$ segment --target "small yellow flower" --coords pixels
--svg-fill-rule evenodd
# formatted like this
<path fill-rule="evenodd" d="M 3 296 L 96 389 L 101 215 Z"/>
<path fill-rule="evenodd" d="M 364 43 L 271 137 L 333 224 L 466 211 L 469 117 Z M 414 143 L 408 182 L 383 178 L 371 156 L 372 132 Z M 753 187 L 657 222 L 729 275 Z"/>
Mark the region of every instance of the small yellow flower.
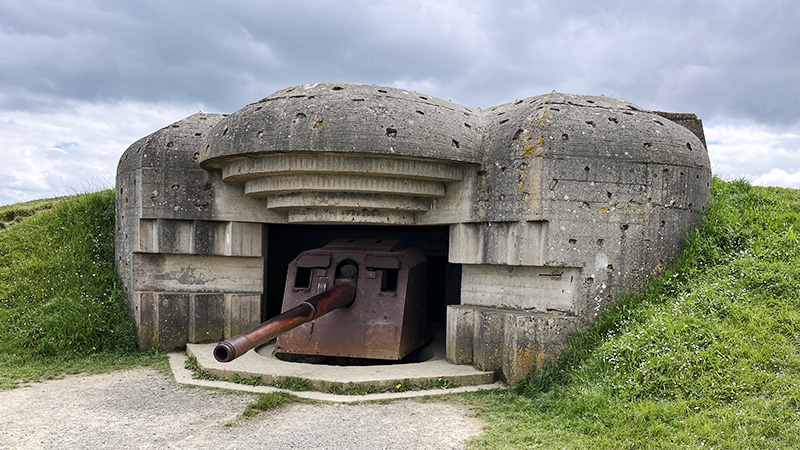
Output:
<path fill-rule="evenodd" d="M 687 328 L 688 328 L 688 324 L 685 324 L 684 327 Z"/>
<path fill-rule="evenodd" d="M 400 389 L 402 386 L 403 385 L 398 383 L 395 387 L 396 389 Z"/>

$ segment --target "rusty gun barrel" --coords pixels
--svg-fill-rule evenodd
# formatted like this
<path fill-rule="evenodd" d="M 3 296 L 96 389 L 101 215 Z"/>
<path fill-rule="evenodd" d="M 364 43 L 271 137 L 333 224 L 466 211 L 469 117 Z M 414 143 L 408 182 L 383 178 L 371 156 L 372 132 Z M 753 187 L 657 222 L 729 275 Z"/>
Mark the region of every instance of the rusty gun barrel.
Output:
<path fill-rule="evenodd" d="M 246 332 L 232 337 L 218 344 L 213 351 L 215 359 L 221 362 L 229 362 L 253 348 L 265 343 L 281 334 L 342 307 L 351 304 L 355 298 L 356 290 L 354 281 L 346 280 L 318 294 L 277 316 Z"/>

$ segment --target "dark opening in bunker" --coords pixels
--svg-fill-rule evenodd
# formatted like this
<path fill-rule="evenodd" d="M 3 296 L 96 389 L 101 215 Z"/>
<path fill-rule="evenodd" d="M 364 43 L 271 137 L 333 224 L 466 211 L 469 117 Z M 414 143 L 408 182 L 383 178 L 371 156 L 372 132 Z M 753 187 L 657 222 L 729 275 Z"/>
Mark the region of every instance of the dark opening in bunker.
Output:
<path fill-rule="evenodd" d="M 323 247 L 334 239 L 399 239 L 404 247 L 419 247 L 427 259 L 427 320 L 429 331 L 443 333 L 446 316 L 446 306 L 460 303 L 461 265 L 448 263 L 449 226 L 387 226 L 365 225 L 293 225 L 271 224 L 264 226 L 264 252 L 265 256 L 264 291 L 262 298 L 262 322 L 281 313 L 281 309 L 288 267 L 292 260 L 302 252 Z M 381 280 L 381 292 L 394 292 L 398 287 L 398 270 L 389 268 L 378 269 Z M 308 270 L 298 274 L 293 282 L 295 288 L 308 288 L 312 272 Z"/>

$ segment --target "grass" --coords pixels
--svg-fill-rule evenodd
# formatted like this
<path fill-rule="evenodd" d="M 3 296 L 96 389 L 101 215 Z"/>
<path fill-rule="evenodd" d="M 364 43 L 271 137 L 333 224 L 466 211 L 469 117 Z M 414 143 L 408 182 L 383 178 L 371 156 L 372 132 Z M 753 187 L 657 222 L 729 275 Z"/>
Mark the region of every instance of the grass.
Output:
<path fill-rule="evenodd" d="M 675 266 L 641 294 L 625 296 L 603 314 L 593 328 L 573 338 L 570 350 L 552 365 L 534 373 L 508 391 L 467 395 L 468 399 L 479 405 L 479 415 L 488 422 L 486 433 L 471 443 L 471 448 L 593 448 L 601 449 L 696 448 L 800 448 L 800 213 L 800 191 L 775 188 L 759 188 L 742 181 L 726 182 L 714 179 L 708 215 L 690 236 Z"/>
<path fill-rule="evenodd" d="M 114 264 L 114 192 L 109 191 L 0 207 L 0 217 L 4 225 L 0 232 L 0 389 L 14 387 L 20 382 L 55 377 L 63 373 L 100 372 L 146 364 L 165 368 L 167 359 L 154 353 L 142 354 L 137 351 L 136 332 Z"/>
<path fill-rule="evenodd" d="M 55 205 L 69 198 L 70 197 L 61 197 L 57 198 L 37 200 L 5 206 L 0 206 L 0 230 L 10 227 L 21 222 L 26 218 L 33 216 L 42 211 L 53 209 Z"/>

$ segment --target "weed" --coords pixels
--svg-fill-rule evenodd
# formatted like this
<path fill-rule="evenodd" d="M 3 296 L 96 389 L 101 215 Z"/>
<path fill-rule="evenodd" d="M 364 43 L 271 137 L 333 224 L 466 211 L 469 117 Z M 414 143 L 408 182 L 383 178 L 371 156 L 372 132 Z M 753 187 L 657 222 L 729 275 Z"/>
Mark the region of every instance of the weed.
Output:
<path fill-rule="evenodd" d="M 294 395 L 284 392 L 271 392 L 273 393 L 261 394 L 259 397 L 258 401 L 249 404 L 246 408 L 241 417 L 248 420 L 259 413 L 273 409 L 288 403 L 299 402 L 304 400 Z"/>
<path fill-rule="evenodd" d="M 295 377 L 287 377 L 277 381 L 273 382 L 271 385 L 278 388 L 285 389 L 293 391 L 306 391 L 315 390 L 312 384 L 309 380 Z"/>

